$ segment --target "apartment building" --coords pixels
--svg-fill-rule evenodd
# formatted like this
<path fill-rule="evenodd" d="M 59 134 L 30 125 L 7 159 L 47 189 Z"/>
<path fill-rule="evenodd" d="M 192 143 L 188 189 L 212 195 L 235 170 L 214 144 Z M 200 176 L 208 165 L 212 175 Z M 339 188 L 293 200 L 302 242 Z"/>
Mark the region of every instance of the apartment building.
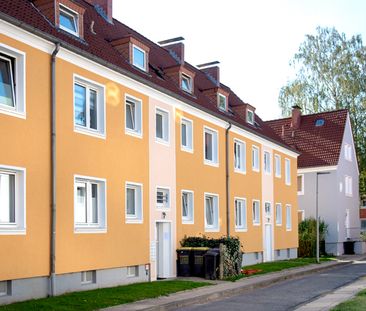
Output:
<path fill-rule="evenodd" d="M 238 236 L 242 242 L 243 264 L 297 257 L 297 195 L 296 174 L 298 152 L 284 142 L 255 112 L 255 107 L 242 101 L 231 89 L 220 81 L 219 68 L 215 62 L 194 67 L 184 59 L 184 47 L 181 37 L 156 44 L 113 18 L 111 0 L 15 0 L 0 2 L 0 140 L 3 147 L 0 157 L 0 304 L 76 291 L 176 276 L 176 249 L 184 236 L 204 235 L 210 237 L 229 235 Z"/>

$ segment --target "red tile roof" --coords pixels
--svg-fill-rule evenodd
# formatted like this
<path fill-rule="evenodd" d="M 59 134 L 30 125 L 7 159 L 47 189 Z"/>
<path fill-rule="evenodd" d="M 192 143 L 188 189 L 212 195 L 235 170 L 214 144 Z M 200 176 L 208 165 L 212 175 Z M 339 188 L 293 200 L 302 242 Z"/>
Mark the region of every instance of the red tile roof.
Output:
<path fill-rule="evenodd" d="M 233 122 L 245 129 L 268 139 L 287 148 L 292 149 L 273 132 L 260 118 L 256 115 L 256 125 L 247 124 L 244 118 L 230 109 L 227 113 L 218 110 L 216 102 L 210 102 L 209 98 L 201 92 L 206 89 L 215 87 L 214 83 L 200 70 L 186 62 L 184 65 L 195 72 L 194 91 L 194 96 L 183 91 L 171 78 L 164 74 L 164 69 L 178 64 L 176 59 L 166 50 L 117 20 L 113 18 L 113 24 L 106 21 L 88 2 L 81 0 L 72 1 L 85 8 L 84 19 L 84 39 L 79 39 L 59 29 L 41 13 L 31 0 L 14 0 L 10 1 L 0 0 L 0 17 L 10 22 L 21 22 L 23 27 L 28 30 L 37 29 L 53 39 L 60 42 L 67 48 L 71 47 L 84 52 L 102 63 L 131 74 L 135 77 L 153 85 L 159 89 L 168 93 L 211 113 L 227 121 Z M 110 41 L 132 35 L 150 48 L 149 57 L 149 73 L 137 69 L 133 66 L 111 45 Z M 229 88 L 221 83 L 220 87 L 229 92 L 229 107 L 239 106 L 245 103 Z M 92 22 L 94 22 L 93 29 L 95 33 L 91 29 Z"/>
<path fill-rule="evenodd" d="M 303 168 L 325 166 L 333 166 L 338 164 L 348 112 L 346 109 L 334 111 L 319 113 L 301 116 L 301 120 L 300 127 L 295 130 L 291 127 L 291 117 L 282 119 L 264 122 L 270 127 L 288 144 L 297 149 L 301 154 L 298 159 L 298 167 Z M 324 126 L 315 126 L 316 120 L 324 119 Z"/>

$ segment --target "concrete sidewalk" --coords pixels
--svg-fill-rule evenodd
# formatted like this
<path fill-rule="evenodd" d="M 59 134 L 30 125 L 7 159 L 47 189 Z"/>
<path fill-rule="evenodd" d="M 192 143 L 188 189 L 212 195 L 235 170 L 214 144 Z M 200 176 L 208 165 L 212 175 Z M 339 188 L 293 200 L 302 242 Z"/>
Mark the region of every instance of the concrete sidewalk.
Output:
<path fill-rule="evenodd" d="M 280 271 L 252 277 L 244 278 L 235 282 L 229 282 L 221 281 L 215 282 L 215 285 L 177 293 L 152 299 L 147 299 L 133 303 L 116 306 L 104 309 L 110 311 L 126 311 L 149 310 L 173 310 L 198 303 L 203 303 L 222 299 L 238 295 L 246 291 L 271 285 L 277 282 L 302 276 L 349 264 L 355 261 L 365 259 L 366 255 L 351 255 L 339 257 L 336 261 L 325 262 L 320 264 L 314 264 L 298 268 L 293 268 Z M 189 280 L 192 278 L 183 278 Z"/>

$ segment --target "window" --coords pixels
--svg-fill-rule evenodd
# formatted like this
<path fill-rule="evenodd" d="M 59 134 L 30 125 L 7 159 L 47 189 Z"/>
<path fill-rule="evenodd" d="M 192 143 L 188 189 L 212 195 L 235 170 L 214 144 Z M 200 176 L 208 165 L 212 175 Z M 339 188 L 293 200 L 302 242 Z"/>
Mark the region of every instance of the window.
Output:
<path fill-rule="evenodd" d="M 254 124 L 254 112 L 250 110 L 247 110 L 247 122 L 251 124 Z"/>
<path fill-rule="evenodd" d="M 138 277 L 139 273 L 138 275 L 138 266 L 130 266 L 128 267 L 127 268 L 127 277 Z"/>
<path fill-rule="evenodd" d="M 126 194 L 125 192 L 126 200 L 126 223 L 142 223 L 143 218 L 142 203 L 142 185 L 137 183 L 126 183 Z"/>
<path fill-rule="evenodd" d="M 156 204 L 157 208 L 169 208 L 170 206 L 170 193 L 169 189 L 165 188 L 157 188 L 156 197 Z"/>
<path fill-rule="evenodd" d="M 235 199 L 234 203 L 235 205 L 235 229 L 239 231 L 242 230 L 246 230 L 247 228 L 247 224 L 246 205 L 246 201 L 245 199 L 241 199 L 237 198 L 239 199 Z"/>
<path fill-rule="evenodd" d="M 345 192 L 346 196 L 352 197 L 351 196 L 353 195 L 352 186 L 352 177 L 350 176 L 345 176 Z"/>
<path fill-rule="evenodd" d="M 304 174 L 301 174 L 297 176 L 297 194 L 299 195 L 303 195 L 304 193 Z"/>
<path fill-rule="evenodd" d="M 0 281 L 0 297 L 2 296 L 6 296 L 10 294 L 11 294 L 11 281 Z"/>
<path fill-rule="evenodd" d="M 104 87 L 94 82 L 89 81 L 76 77 L 75 76 L 74 89 L 74 125 L 76 131 L 88 134 L 100 136 L 105 136 L 105 123 L 104 118 L 105 112 L 104 91 Z"/>
<path fill-rule="evenodd" d="M 25 117 L 25 54 L 10 47 L 8 47 L 0 43 L 0 113 L 2 113 L 23 118 Z"/>
<path fill-rule="evenodd" d="M 79 21 L 78 14 L 72 10 L 70 10 L 70 9 L 60 5 L 59 22 L 60 28 L 65 31 L 76 36 L 79 36 Z"/>
<path fill-rule="evenodd" d="M 278 203 L 275 205 L 276 211 L 275 210 L 276 215 L 276 225 L 282 225 L 282 205 L 279 203 Z"/>
<path fill-rule="evenodd" d="M 281 177 L 281 157 L 279 155 L 275 155 L 275 176 L 277 177 Z"/>
<path fill-rule="evenodd" d="M 285 159 L 285 181 L 286 185 L 291 185 L 291 172 L 290 161 L 289 159 Z"/>
<path fill-rule="evenodd" d="M 182 222 L 185 223 L 193 223 L 194 221 L 194 203 L 193 192 L 191 191 L 182 191 Z"/>
<path fill-rule="evenodd" d="M 315 122 L 315 126 L 318 127 L 320 127 L 324 125 L 325 124 L 325 120 L 323 119 L 317 119 Z"/>
<path fill-rule="evenodd" d="M 252 169 L 253 171 L 257 171 L 258 172 L 260 168 L 259 165 L 259 148 L 255 146 L 252 146 Z"/>
<path fill-rule="evenodd" d="M 348 161 L 352 161 L 352 146 L 348 144 L 345 144 L 345 159 Z"/>
<path fill-rule="evenodd" d="M 260 224 L 260 202 L 257 200 L 253 200 L 252 210 L 253 214 L 253 224 L 257 225 Z"/>
<path fill-rule="evenodd" d="M 181 86 L 182 90 L 186 91 L 187 92 L 192 93 L 193 87 L 192 78 L 189 76 L 185 74 L 181 74 Z"/>
<path fill-rule="evenodd" d="M 234 170 L 240 172 L 245 172 L 246 170 L 246 156 L 245 158 L 246 152 L 246 147 L 245 143 L 242 142 L 237 140 L 234 140 Z"/>
<path fill-rule="evenodd" d="M 0 234 L 25 234 L 25 169 L 9 167 L 0 167 Z"/>
<path fill-rule="evenodd" d="M 218 105 L 220 110 L 227 111 L 227 97 L 219 93 L 218 96 Z"/>
<path fill-rule="evenodd" d="M 138 68 L 144 71 L 147 71 L 146 56 L 146 52 L 142 49 L 134 45 L 133 46 L 132 64 Z"/>
<path fill-rule="evenodd" d="M 290 205 L 286 205 L 286 230 L 290 231 L 292 227 L 291 212 L 291 207 Z"/>
<path fill-rule="evenodd" d="M 169 142 L 169 113 L 160 109 L 156 109 L 156 137 L 158 141 L 167 142 Z"/>
<path fill-rule="evenodd" d="M 129 96 L 126 96 L 125 105 L 125 127 L 126 133 L 136 135 L 141 137 L 142 133 L 142 103 L 140 100 L 133 98 Z"/>
<path fill-rule="evenodd" d="M 205 163 L 210 164 L 218 164 L 218 134 L 216 131 L 206 128 L 204 130 L 204 155 Z"/>
<path fill-rule="evenodd" d="M 265 202 L 265 207 L 264 205 L 265 209 L 264 208 L 265 213 L 266 221 L 269 222 L 271 218 L 271 212 L 272 214 L 271 207 L 271 203 L 269 202 Z"/>
<path fill-rule="evenodd" d="M 366 220 L 362 219 L 361 222 L 361 231 L 364 232 L 366 231 Z"/>
<path fill-rule="evenodd" d="M 270 174 L 271 172 L 271 156 L 269 152 L 265 151 L 264 154 L 264 169 L 265 173 Z"/>
<path fill-rule="evenodd" d="M 218 231 L 219 229 L 218 216 L 218 197 L 217 195 L 205 194 L 205 231 Z"/>
<path fill-rule="evenodd" d="M 181 149 L 185 151 L 189 151 L 192 152 L 193 150 L 193 126 L 192 121 L 188 120 L 189 119 L 182 118 L 181 121 Z"/>
<path fill-rule="evenodd" d="M 106 232 L 106 181 L 102 179 L 98 179 L 86 177 L 76 176 L 75 181 L 75 232 Z"/>
<path fill-rule="evenodd" d="M 90 271 L 82 271 L 81 274 L 81 284 L 89 284 L 96 283 L 96 271 L 94 270 Z"/>

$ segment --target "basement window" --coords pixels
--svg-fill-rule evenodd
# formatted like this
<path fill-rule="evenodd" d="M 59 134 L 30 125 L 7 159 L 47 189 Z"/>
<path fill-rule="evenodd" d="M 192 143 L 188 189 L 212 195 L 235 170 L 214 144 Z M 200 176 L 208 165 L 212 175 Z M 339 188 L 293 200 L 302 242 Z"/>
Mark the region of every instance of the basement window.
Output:
<path fill-rule="evenodd" d="M 78 36 L 79 36 L 79 20 L 78 13 L 64 6 L 60 5 L 59 21 L 61 29 L 73 35 Z"/>

